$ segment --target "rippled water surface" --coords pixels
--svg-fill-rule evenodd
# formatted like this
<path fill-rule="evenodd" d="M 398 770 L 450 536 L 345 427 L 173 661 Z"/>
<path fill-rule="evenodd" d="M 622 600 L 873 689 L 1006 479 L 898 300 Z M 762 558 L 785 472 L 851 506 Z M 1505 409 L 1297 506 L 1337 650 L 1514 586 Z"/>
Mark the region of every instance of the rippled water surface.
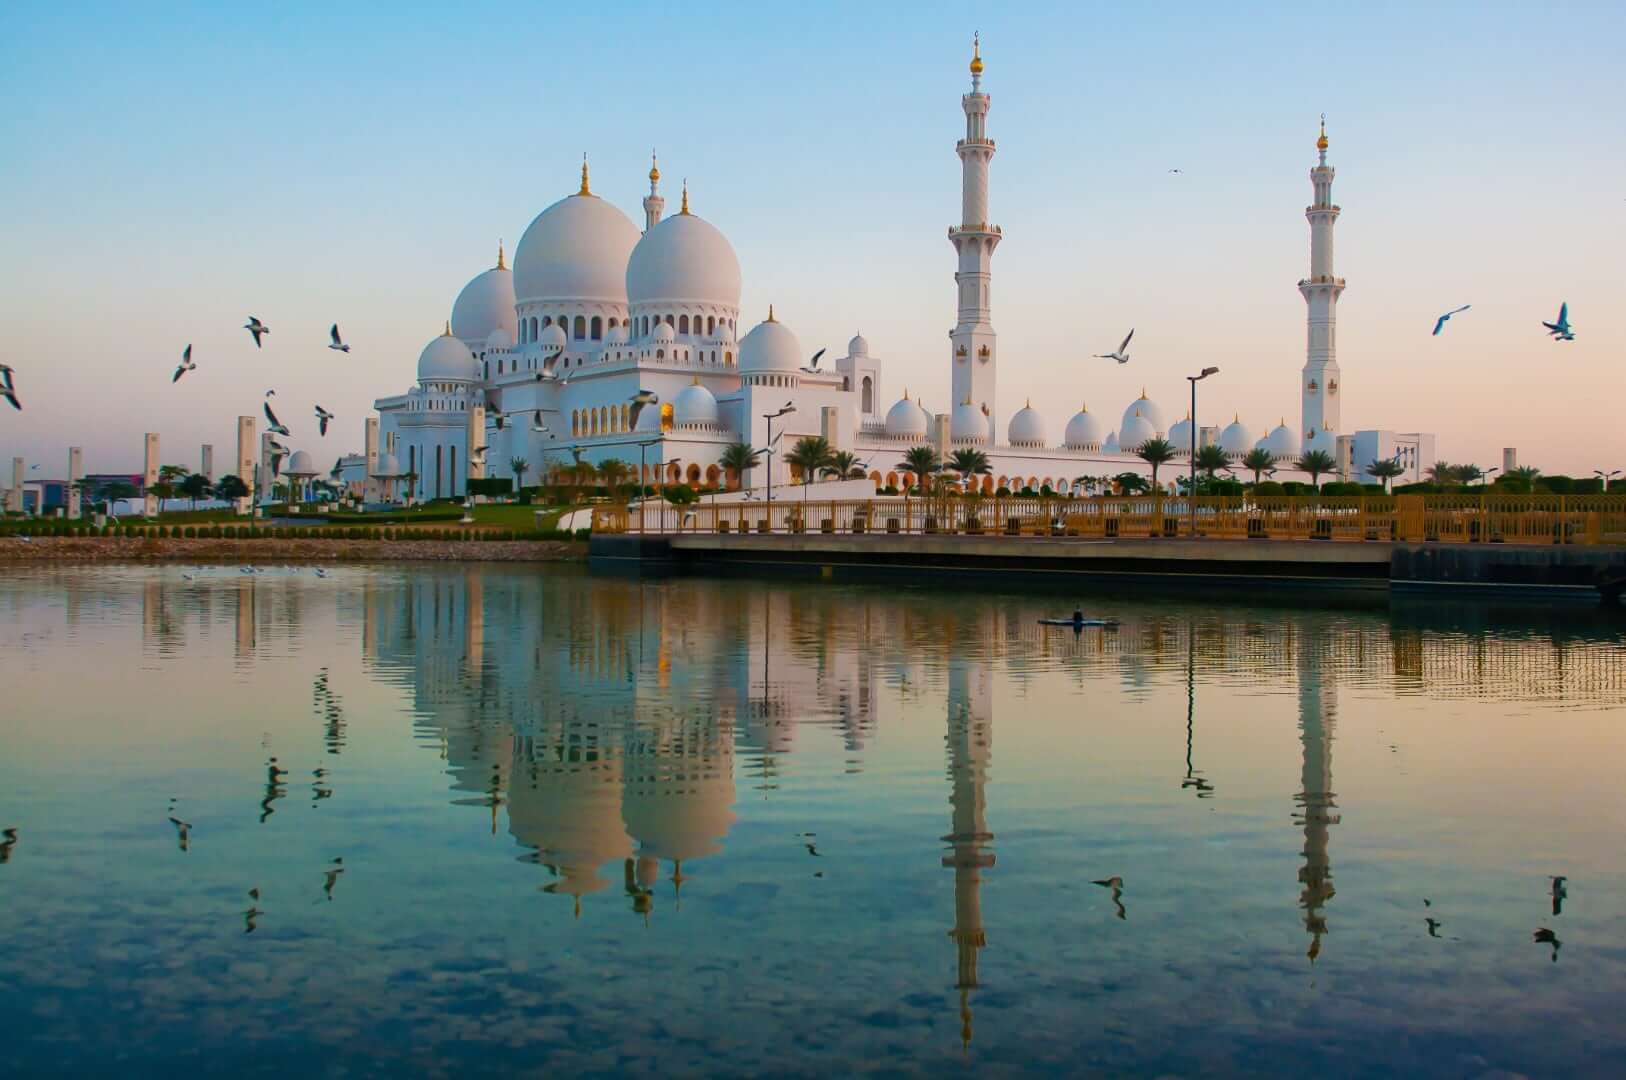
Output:
<path fill-rule="evenodd" d="M 980 593 L 951 579 L 929 588 L 604 578 L 568 568 L 279 569 L 98 567 L 7 571 L 0 578 L 0 826 L 16 830 L 0 842 L 0 1072 L 598 1073 L 1087 1072 L 1126 1074 L 1616 1074 L 1626 1057 L 1626 677 L 1622 625 L 1585 610 L 1553 613 L 1426 606 L 1346 610 L 1142 597 Z M 1077 633 L 1036 624 L 1076 603 L 1121 625 Z"/>

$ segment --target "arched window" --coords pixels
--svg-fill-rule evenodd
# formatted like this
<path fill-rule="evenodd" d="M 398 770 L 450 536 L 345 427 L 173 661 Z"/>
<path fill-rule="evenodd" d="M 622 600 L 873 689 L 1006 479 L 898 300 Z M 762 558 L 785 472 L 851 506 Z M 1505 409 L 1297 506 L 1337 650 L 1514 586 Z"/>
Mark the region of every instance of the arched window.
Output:
<path fill-rule="evenodd" d="M 656 359 L 664 359 L 665 357 L 664 349 L 656 349 Z"/>
<path fill-rule="evenodd" d="M 664 318 L 664 320 L 668 326 L 675 326 L 674 316 L 669 313 Z"/>
<path fill-rule="evenodd" d="M 706 332 L 709 337 L 715 334 L 715 316 L 708 316 L 706 325 L 707 327 Z"/>
<path fill-rule="evenodd" d="M 574 321 L 574 333 L 573 335 L 576 340 L 585 340 L 587 331 L 587 323 L 584 316 L 578 315 Z"/>
<path fill-rule="evenodd" d="M 620 409 L 621 418 L 620 425 L 620 429 L 624 431 L 629 430 L 631 426 L 630 411 L 630 405 L 626 404 L 621 404 Z"/>
<path fill-rule="evenodd" d="M 539 329 L 537 318 L 533 316 L 530 320 L 530 340 L 534 342 L 537 338 Z"/>
<path fill-rule="evenodd" d="M 861 410 L 865 413 L 872 413 L 874 409 L 872 379 L 866 375 L 861 382 Z"/>
<path fill-rule="evenodd" d="M 498 366 L 498 373 L 500 376 L 503 372 L 503 361 L 501 357 L 499 357 Z M 489 377 L 489 365 L 487 365 L 487 377 Z"/>
<path fill-rule="evenodd" d="M 724 357 L 725 366 L 732 366 L 733 362 L 732 352 L 725 350 Z"/>
<path fill-rule="evenodd" d="M 698 464 L 692 463 L 687 466 L 687 483 L 692 486 L 698 486 L 700 479 L 700 470 Z"/>
<path fill-rule="evenodd" d="M 611 317 L 608 321 L 607 325 L 609 329 L 614 329 L 619 325 L 618 321 L 615 317 Z"/>
<path fill-rule="evenodd" d="M 679 316 L 678 328 L 678 332 L 682 334 L 689 334 L 689 318 L 687 314 Z"/>
<path fill-rule="evenodd" d="M 552 324 L 552 320 L 551 316 L 545 316 L 542 320 L 542 326 L 544 327 L 548 326 Z"/>
<path fill-rule="evenodd" d="M 648 316 L 643 316 L 641 320 L 641 336 L 647 337 L 650 331 Z"/>
<path fill-rule="evenodd" d="M 571 433 L 574 437 L 579 434 L 579 419 L 577 410 L 571 410 Z"/>
<path fill-rule="evenodd" d="M 601 316 L 594 316 L 591 321 L 591 326 L 590 335 L 593 340 L 602 340 L 603 334 L 603 321 Z"/>
<path fill-rule="evenodd" d="M 457 464 L 457 450 L 455 446 L 449 448 L 449 489 L 448 494 L 455 497 L 458 493 L 459 479 Z"/>
<path fill-rule="evenodd" d="M 443 475 L 442 464 L 442 447 L 437 444 L 435 448 L 434 487 L 434 498 L 441 498 L 441 493 Z"/>

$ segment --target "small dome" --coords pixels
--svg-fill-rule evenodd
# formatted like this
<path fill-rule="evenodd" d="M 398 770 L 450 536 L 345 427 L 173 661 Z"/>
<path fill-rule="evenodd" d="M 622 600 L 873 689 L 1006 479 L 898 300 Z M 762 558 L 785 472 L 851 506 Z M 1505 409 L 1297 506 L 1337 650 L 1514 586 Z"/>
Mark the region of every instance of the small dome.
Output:
<path fill-rule="evenodd" d="M 309 453 L 303 450 L 293 452 L 282 472 L 293 477 L 303 477 L 316 475 L 318 471 Z"/>
<path fill-rule="evenodd" d="M 1336 448 L 1337 438 L 1336 434 L 1324 428 L 1314 429 L 1309 432 L 1301 447 L 1305 454 L 1319 450 L 1336 459 Z"/>
<path fill-rule="evenodd" d="M 542 328 L 538 335 L 537 342 L 543 351 L 562 351 L 567 343 L 567 337 L 562 326 L 555 323 Z"/>
<path fill-rule="evenodd" d="M 604 339 L 607 344 L 614 345 L 619 345 L 626 344 L 629 340 L 629 333 L 625 326 L 618 325 L 607 330 Z"/>
<path fill-rule="evenodd" d="M 1102 445 L 1102 451 L 1110 453 L 1117 453 L 1121 452 L 1118 436 L 1116 432 L 1110 432 Z"/>
<path fill-rule="evenodd" d="M 1220 447 L 1233 457 L 1240 457 L 1253 448 L 1255 440 L 1248 428 L 1237 418 L 1220 433 L 1218 442 Z"/>
<path fill-rule="evenodd" d="M 638 241 L 625 265 L 626 294 L 631 304 L 674 303 L 714 304 L 738 310 L 741 288 L 741 273 L 738 259 L 730 243 L 714 225 L 695 215 L 685 212 L 664 218 Z"/>
<path fill-rule="evenodd" d="M 910 399 L 907 394 L 889 409 L 884 422 L 885 430 L 888 436 L 895 437 L 924 438 L 928 431 L 929 417 L 922 407 Z"/>
<path fill-rule="evenodd" d="M 869 344 L 862 334 L 858 334 L 850 339 L 848 346 L 848 355 L 852 357 L 867 357 L 869 353 Z"/>
<path fill-rule="evenodd" d="M 969 400 L 957 405 L 952 414 L 950 429 L 951 440 L 956 443 L 986 443 L 988 432 L 988 421 L 980 408 Z"/>
<path fill-rule="evenodd" d="M 500 329 L 506 331 L 510 343 L 517 337 L 517 322 L 513 273 L 500 266 L 483 272 L 470 281 L 458 295 L 451 312 L 451 325 L 454 335 L 472 346 L 486 341 L 493 332 Z"/>
<path fill-rule="evenodd" d="M 1064 444 L 1066 448 L 1077 450 L 1100 450 L 1102 442 L 1102 435 L 1099 422 L 1096 417 L 1088 412 L 1087 407 L 1081 406 L 1081 410 L 1069 420 L 1064 433 Z"/>
<path fill-rule="evenodd" d="M 678 393 L 673 402 L 673 422 L 678 427 L 706 426 L 717 427 L 719 417 L 717 401 L 711 392 L 697 380 Z M 646 407 L 645 412 L 653 411 Z"/>
<path fill-rule="evenodd" d="M 1267 435 L 1260 445 L 1279 461 L 1290 461 L 1299 457 L 1299 441 L 1297 431 L 1285 424 L 1285 419 Z"/>
<path fill-rule="evenodd" d="M 1125 409 L 1120 430 L 1129 425 L 1132 418 L 1137 414 L 1147 421 L 1157 434 L 1167 430 L 1160 408 L 1147 397 L 1144 387 L 1141 396 Z"/>
<path fill-rule="evenodd" d="M 652 333 L 652 339 L 657 343 L 671 343 L 675 341 L 676 333 L 672 325 L 664 321 L 660 321 L 655 324 Z"/>
<path fill-rule="evenodd" d="M 739 369 L 742 374 L 766 372 L 797 373 L 804 362 L 800 343 L 793 332 L 775 319 L 771 307 L 768 319 L 754 327 L 739 343 Z"/>
<path fill-rule="evenodd" d="M 511 348 L 515 340 L 508 330 L 499 327 L 493 330 L 485 339 L 484 346 L 487 350 L 498 350 Z"/>
<path fill-rule="evenodd" d="M 612 204 L 589 194 L 577 194 L 558 201 L 541 212 L 527 228 L 516 251 L 513 274 L 513 291 L 520 304 L 543 300 L 587 300 L 615 303 L 627 302 L 626 276 L 629 258 L 641 235 L 629 218 Z"/>
<path fill-rule="evenodd" d="M 1008 443 L 1014 447 L 1043 447 L 1046 442 L 1046 428 L 1042 417 L 1031 405 L 1030 400 L 1023 408 L 1013 415 L 1008 425 Z"/>
<path fill-rule="evenodd" d="M 1192 422 L 1188 417 L 1176 422 L 1169 430 L 1166 437 L 1171 443 L 1179 455 L 1190 458 L 1193 430 Z"/>
<path fill-rule="evenodd" d="M 1157 431 L 1149 420 L 1137 411 L 1126 420 L 1119 433 L 1119 446 L 1123 451 L 1132 452 L 1136 451 L 1146 442 L 1157 437 Z"/>
<path fill-rule="evenodd" d="M 420 382 L 435 380 L 475 381 L 479 379 L 478 366 L 471 352 L 463 342 L 451 334 L 448 325 L 448 332 L 434 339 L 421 353 L 418 366 L 418 378 Z"/>
<path fill-rule="evenodd" d="M 380 455 L 372 476 L 379 478 L 394 478 L 401 475 L 401 470 L 396 456 L 387 452 Z"/>

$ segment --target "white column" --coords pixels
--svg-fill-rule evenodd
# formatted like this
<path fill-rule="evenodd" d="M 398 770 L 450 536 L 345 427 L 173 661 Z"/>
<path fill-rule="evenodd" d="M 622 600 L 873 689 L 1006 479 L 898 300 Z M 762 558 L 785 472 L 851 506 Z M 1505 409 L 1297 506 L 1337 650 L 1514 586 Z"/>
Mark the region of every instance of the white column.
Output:
<path fill-rule="evenodd" d="M 26 466 L 25 458 L 15 456 L 12 460 L 12 483 L 6 495 L 6 508 L 9 513 L 21 513 L 23 509 L 23 489 Z"/>
<path fill-rule="evenodd" d="M 1324 125 L 1317 143 L 1318 165 L 1310 171 L 1314 201 L 1305 213 L 1311 229 L 1311 275 L 1298 284 L 1307 305 L 1307 361 L 1301 373 L 1303 451 L 1319 450 L 1333 454 L 1340 429 L 1341 375 L 1336 359 L 1336 306 L 1346 282 L 1335 275 L 1333 253 L 1334 228 L 1341 209 L 1332 202 L 1332 184 L 1336 172 L 1327 162 L 1327 141 Z"/>
<path fill-rule="evenodd" d="M 212 444 L 203 444 L 201 450 L 200 473 L 212 482 L 214 478 L 213 449 Z"/>
<path fill-rule="evenodd" d="M 237 456 L 236 473 L 246 488 L 252 493 L 255 478 L 256 428 L 257 422 L 255 416 L 238 416 L 237 421 Z M 248 513 L 251 506 L 250 497 L 246 496 L 237 500 L 235 513 L 242 514 Z"/>
<path fill-rule="evenodd" d="M 144 516 L 150 518 L 157 515 L 159 508 L 158 498 L 151 492 L 159 477 L 159 434 L 147 432 L 144 436 L 144 463 L 143 480 L 145 493 L 144 498 Z"/>
<path fill-rule="evenodd" d="M 991 260 L 1002 234 L 998 227 L 988 223 L 988 173 L 996 144 L 986 136 L 986 118 L 992 99 L 981 90 L 982 63 L 979 48 L 971 61 L 972 91 L 961 98 L 966 120 L 966 134 L 955 147 L 962 162 L 962 209 L 960 225 L 949 228 L 949 238 L 957 253 L 956 280 L 958 320 L 951 334 L 952 402 L 956 405 L 968 400 L 988 411 L 991 432 L 996 429 L 996 336 L 991 323 Z"/>
<path fill-rule="evenodd" d="M 84 477 L 82 447 L 70 447 L 68 465 L 67 516 L 71 519 L 79 518 L 82 514 L 82 496 L 77 482 Z"/>
<path fill-rule="evenodd" d="M 363 483 L 363 502 L 376 502 L 380 499 L 378 483 L 374 478 L 379 462 L 379 419 L 375 417 L 368 417 L 365 422 L 364 437 L 364 451 L 366 459 L 366 477 Z"/>
<path fill-rule="evenodd" d="M 486 445 L 485 406 L 476 404 L 468 408 L 467 431 L 465 443 L 467 450 L 466 479 L 483 479 L 487 474 L 486 464 L 476 457 L 477 451 Z"/>

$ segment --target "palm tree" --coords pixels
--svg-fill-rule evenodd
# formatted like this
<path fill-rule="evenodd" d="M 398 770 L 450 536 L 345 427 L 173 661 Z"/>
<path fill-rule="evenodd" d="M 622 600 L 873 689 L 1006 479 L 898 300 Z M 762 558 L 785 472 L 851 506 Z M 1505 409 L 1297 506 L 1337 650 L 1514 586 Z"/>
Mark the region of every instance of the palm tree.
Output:
<path fill-rule="evenodd" d="M 229 502 L 235 502 L 240 499 L 249 497 L 251 493 L 249 486 L 236 473 L 229 473 L 222 476 L 218 482 L 213 486 L 216 497 Z"/>
<path fill-rule="evenodd" d="M 598 472 L 613 497 L 615 488 L 622 484 L 632 472 L 632 466 L 621 460 L 612 458 L 601 463 L 598 468 Z"/>
<path fill-rule="evenodd" d="M 1509 470 L 1503 474 L 1503 479 L 1510 482 L 1512 486 L 1525 493 L 1532 492 L 1536 481 L 1540 475 L 1540 470 L 1530 466 L 1521 466 Z"/>
<path fill-rule="evenodd" d="M 1116 485 L 1123 495 L 1132 495 L 1146 492 L 1148 485 L 1146 478 L 1135 472 L 1123 472 L 1111 478 L 1112 483 Z"/>
<path fill-rule="evenodd" d="M 1248 452 L 1241 460 L 1241 466 L 1253 473 L 1255 486 L 1259 485 L 1261 474 L 1275 471 L 1276 459 L 1271 452 L 1260 447 L 1256 447 Z"/>
<path fill-rule="evenodd" d="M 972 478 L 974 489 L 976 477 L 985 476 L 992 474 L 992 467 L 985 452 L 970 448 L 963 448 L 954 451 L 946 465 L 947 469 L 956 473 L 962 478 Z"/>
<path fill-rule="evenodd" d="M 759 455 L 748 442 L 735 442 L 724 448 L 720 458 L 720 463 L 727 474 L 733 474 L 735 485 L 743 486 L 745 472 L 757 463 Z"/>
<path fill-rule="evenodd" d="M 1478 466 L 1472 463 L 1454 466 L 1453 471 L 1455 479 L 1461 484 L 1470 485 L 1475 481 L 1483 478 L 1485 472 Z"/>
<path fill-rule="evenodd" d="M 181 494 L 189 498 L 191 502 L 191 509 L 195 511 L 198 500 L 209 495 L 211 487 L 209 480 L 203 473 L 190 473 L 179 483 L 179 490 Z"/>
<path fill-rule="evenodd" d="M 1333 472 L 1336 467 L 1336 463 L 1330 454 L 1322 450 L 1313 450 L 1302 455 L 1294 464 L 1295 468 L 1310 475 L 1313 488 L 1319 489 L 1319 475 Z"/>
<path fill-rule="evenodd" d="M 807 436 L 798 440 L 790 451 L 784 458 L 786 464 L 799 470 L 804 488 L 810 484 L 819 472 L 829 465 L 834 452 L 828 440 L 821 436 Z"/>
<path fill-rule="evenodd" d="M 1215 443 L 1199 447 L 1195 459 L 1195 467 L 1204 473 L 1209 481 L 1213 480 L 1217 472 L 1232 467 L 1232 455 Z"/>
<path fill-rule="evenodd" d="M 1136 451 L 1137 455 L 1151 466 L 1151 486 L 1156 489 L 1158 471 L 1161 465 L 1170 461 L 1176 456 L 1177 448 L 1165 438 L 1152 438 L 1142 443 Z"/>
<path fill-rule="evenodd" d="M 1451 483 L 1455 478 L 1455 468 L 1446 461 L 1437 461 L 1425 471 L 1430 481 L 1441 484 Z"/>
<path fill-rule="evenodd" d="M 101 487 L 97 494 L 99 498 L 108 504 L 110 515 L 116 517 L 116 509 L 118 502 L 136 498 L 139 493 L 136 487 L 132 483 L 122 480 L 114 480 Z"/>
<path fill-rule="evenodd" d="M 831 454 L 828 462 L 823 468 L 824 474 L 842 479 L 863 479 L 865 474 L 856 454 L 849 451 L 836 451 Z"/>
<path fill-rule="evenodd" d="M 1390 481 L 1404 473 L 1404 468 L 1397 459 L 1384 459 L 1369 462 L 1365 471 L 1382 482 L 1385 494 L 1389 493 Z"/>
<path fill-rule="evenodd" d="M 524 476 L 530 467 L 527 459 L 518 456 L 511 458 L 509 465 L 515 480 L 515 491 L 517 496 L 524 488 L 523 480 Z"/>
<path fill-rule="evenodd" d="M 910 449 L 898 466 L 915 476 L 917 487 L 923 485 L 928 478 L 941 470 L 941 461 L 936 450 L 929 446 L 917 446 Z"/>

